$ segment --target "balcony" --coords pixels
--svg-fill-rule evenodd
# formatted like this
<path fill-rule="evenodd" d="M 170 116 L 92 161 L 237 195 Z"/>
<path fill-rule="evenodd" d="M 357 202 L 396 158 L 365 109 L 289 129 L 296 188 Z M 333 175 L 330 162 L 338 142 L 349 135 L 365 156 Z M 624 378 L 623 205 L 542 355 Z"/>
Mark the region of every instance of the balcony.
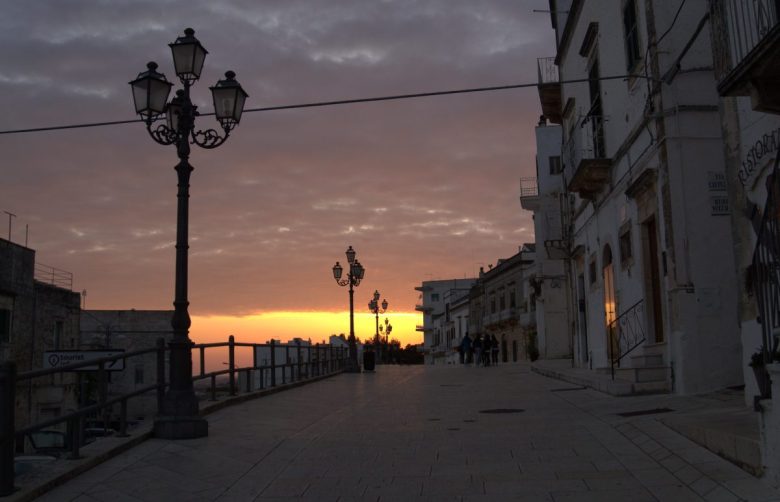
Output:
<path fill-rule="evenodd" d="M 415 310 L 418 311 L 425 313 L 428 313 L 433 311 L 433 307 L 417 304 L 419 305 L 415 305 Z"/>
<path fill-rule="evenodd" d="M 604 139 L 604 124 L 606 120 L 603 116 L 588 115 L 575 125 L 565 146 L 566 167 L 565 165 L 566 178 L 570 180 L 567 187 L 569 191 L 577 193 L 584 199 L 594 199 L 599 192 L 609 183 L 612 160 L 607 157 Z"/>
<path fill-rule="evenodd" d="M 433 289 L 431 286 L 427 285 L 422 285 L 420 286 L 416 286 L 414 289 L 417 291 L 423 292 L 430 291 Z"/>
<path fill-rule="evenodd" d="M 561 124 L 561 87 L 558 68 L 555 64 L 555 57 L 537 58 L 538 74 L 538 89 L 543 115 L 551 122 L 557 124 Z"/>
<path fill-rule="evenodd" d="M 535 211 L 539 209 L 539 199 L 537 179 L 533 177 L 522 177 L 520 180 L 520 195 L 521 207 L 526 210 Z"/>
<path fill-rule="evenodd" d="M 725 0 L 714 4 L 713 12 L 717 29 L 716 46 L 717 58 L 718 90 L 721 96 L 751 96 L 754 110 L 773 113 L 780 113 L 780 96 L 776 84 L 780 79 L 780 25 L 778 21 L 778 8 L 780 3 L 776 0 Z"/>
<path fill-rule="evenodd" d="M 425 328 L 424 325 L 416 325 L 416 331 L 425 333 L 426 332 L 431 332 L 432 330 L 432 328 Z"/>

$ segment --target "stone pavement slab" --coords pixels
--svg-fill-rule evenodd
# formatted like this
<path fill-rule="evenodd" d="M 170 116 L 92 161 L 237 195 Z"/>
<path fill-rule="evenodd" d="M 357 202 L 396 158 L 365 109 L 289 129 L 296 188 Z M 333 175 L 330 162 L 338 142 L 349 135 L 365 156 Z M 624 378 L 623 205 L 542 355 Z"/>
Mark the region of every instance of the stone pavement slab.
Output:
<path fill-rule="evenodd" d="M 616 413 L 657 406 L 657 396 L 615 398 L 586 388 L 560 392 L 563 383 L 531 372 L 526 364 L 485 367 L 379 366 L 374 374 L 346 374 L 221 410 L 209 416 L 209 437 L 177 442 L 153 438 L 39 498 L 44 501 L 95 500 L 200 500 L 249 501 L 292 500 L 496 500 L 575 501 L 780 500 L 779 492 L 663 425 L 656 415 L 626 418 Z"/>

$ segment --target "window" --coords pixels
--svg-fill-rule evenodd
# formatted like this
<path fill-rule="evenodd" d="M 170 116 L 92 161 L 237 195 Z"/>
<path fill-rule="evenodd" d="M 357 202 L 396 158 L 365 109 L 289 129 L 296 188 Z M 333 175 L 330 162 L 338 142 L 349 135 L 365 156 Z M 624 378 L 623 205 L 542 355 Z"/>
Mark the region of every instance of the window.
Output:
<path fill-rule="evenodd" d="M 621 266 L 623 269 L 628 268 L 633 262 L 631 239 L 631 231 L 630 222 L 628 222 L 621 230 L 619 238 L 619 247 Z"/>
<path fill-rule="evenodd" d="M 500 306 L 500 311 L 504 311 L 506 308 L 506 306 L 505 295 L 502 293 L 499 299 L 499 304 L 500 302 L 499 308 Z"/>
<path fill-rule="evenodd" d="M 61 320 L 56 320 L 54 324 L 53 342 L 53 346 L 55 350 L 60 349 L 60 345 L 61 343 L 64 330 L 64 322 Z"/>
<path fill-rule="evenodd" d="M 561 156 L 549 156 L 549 173 L 552 175 L 556 175 L 562 172 Z"/>
<path fill-rule="evenodd" d="M 0 309 L 0 343 L 10 343 L 11 318 L 11 311 L 8 309 Z"/>
<path fill-rule="evenodd" d="M 135 365 L 134 380 L 136 385 L 139 385 L 144 383 L 144 367 L 141 365 L 137 365 L 136 367 Z"/>
<path fill-rule="evenodd" d="M 432 293 L 431 296 L 431 301 L 434 302 L 438 302 L 439 300 L 439 294 L 437 293 Z"/>
<path fill-rule="evenodd" d="M 491 296 L 490 302 L 491 304 L 491 314 L 495 314 L 496 312 L 496 300 L 494 296 Z"/>
<path fill-rule="evenodd" d="M 597 275 L 597 267 L 596 258 L 595 254 L 591 256 L 589 263 L 589 285 L 596 285 Z"/>
<path fill-rule="evenodd" d="M 636 13 L 636 4 L 635 0 L 627 0 L 623 7 L 623 18 L 624 38 L 626 57 L 626 66 L 628 71 L 632 71 L 640 59 L 641 53 L 639 43 L 638 23 Z"/>
<path fill-rule="evenodd" d="M 516 300 L 516 293 L 513 289 L 510 293 L 509 300 L 510 298 L 510 308 L 516 308 L 517 305 Z"/>

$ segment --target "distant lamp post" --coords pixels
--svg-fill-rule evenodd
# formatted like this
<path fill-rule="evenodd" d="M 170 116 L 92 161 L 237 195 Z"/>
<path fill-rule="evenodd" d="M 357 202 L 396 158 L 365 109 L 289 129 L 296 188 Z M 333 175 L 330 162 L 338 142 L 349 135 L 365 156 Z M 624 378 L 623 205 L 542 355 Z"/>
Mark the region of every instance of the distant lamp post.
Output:
<path fill-rule="evenodd" d="M 158 144 L 175 145 L 179 161 L 175 168 L 178 175 L 178 194 L 174 314 L 172 320 L 173 336 L 170 342 L 170 383 L 154 425 L 154 432 L 157 437 L 172 439 L 198 438 L 208 435 L 208 423 L 199 415 L 197 398 L 194 393 L 192 379 L 191 341 L 187 335 L 191 322 L 188 310 L 187 284 L 188 280 L 188 219 L 189 179 L 193 168 L 189 163 L 190 143 L 210 150 L 223 144 L 240 120 L 247 94 L 235 80 L 235 75 L 231 70 L 211 89 L 216 117 L 224 134 L 220 135 L 215 129 L 195 130 L 195 118 L 199 115 L 190 98 L 190 88 L 200 77 L 207 52 L 194 35 L 194 30 L 188 28 L 171 46 L 175 71 L 183 86 L 169 103 L 168 97 L 173 84 L 161 73 L 157 72 L 158 65 L 153 62 L 130 83 L 136 112 L 145 122 L 148 133 Z M 166 122 L 153 126 L 164 113 Z"/>
<path fill-rule="evenodd" d="M 389 322 L 389 318 L 385 318 L 384 322 L 384 326 L 380 325 L 379 327 L 379 331 L 380 335 L 384 334 L 385 336 L 385 341 L 389 346 L 389 337 L 392 331 L 392 326 Z"/>
<path fill-rule="evenodd" d="M 380 293 L 375 289 L 372 300 L 368 302 L 368 307 L 369 311 L 375 314 L 376 327 L 375 332 L 375 345 L 378 349 L 380 340 L 379 333 L 379 314 L 385 313 L 388 307 L 388 303 L 386 299 L 379 303 Z"/>
<path fill-rule="evenodd" d="M 359 368 L 357 358 L 357 352 L 356 341 L 354 331 L 354 287 L 358 287 L 364 276 L 365 270 L 356 257 L 356 253 L 350 245 L 346 252 L 347 261 L 349 268 L 346 278 L 342 280 L 343 268 L 337 260 L 332 270 L 335 281 L 341 286 L 349 286 L 350 329 L 348 341 L 349 345 L 349 358 L 347 372 L 359 372 Z"/>

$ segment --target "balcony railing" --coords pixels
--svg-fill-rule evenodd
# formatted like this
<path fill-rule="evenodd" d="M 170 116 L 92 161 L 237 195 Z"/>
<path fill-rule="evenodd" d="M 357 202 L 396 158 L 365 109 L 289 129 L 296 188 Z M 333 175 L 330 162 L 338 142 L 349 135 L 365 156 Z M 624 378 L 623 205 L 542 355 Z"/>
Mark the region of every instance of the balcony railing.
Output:
<path fill-rule="evenodd" d="M 564 148 L 565 152 L 566 165 L 565 169 L 570 191 L 577 192 L 584 198 L 592 198 L 602 187 L 603 183 L 609 179 L 609 170 L 612 161 L 607 157 L 605 145 L 605 116 L 589 115 L 578 121 L 572 130 Z"/>
<path fill-rule="evenodd" d="M 555 57 L 545 57 L 541 58 L 537 58 L 538 74 L 538 84 L 558 84 L 560 81 L 558 67 L 555 63 Z"/>
<path fill-rule="evenodd" d="M 718 90 L 721 95 L 734 96 L 753 96 L 753 109 L 778 113 L 780 104 L 775 96 L 776 82 L 780 76 L 780 55 L 776 49 L 780 41 L 780 2 L 776 0 L 724 0 L 712 3 L 713 22 L 715 38 L 716 72 L 719 80 Z"/>
<path fill-rule="evenodd" d="M 558 67 L 555 63 L 555 57 L 537 58 L 538 80 L 538 89 L 543 115 L 549 119 L 552 123 L 561 124 L 561 87 Z"/>
<path fill-rule="evenodd" d="M 729 49 L 733 67 L 738 65 L 767 35 L 772 28 L 778 23 L 777 4 L 776 0 L 727 0 L 724 4 L 726 25 L 729 37 Z"/>
<path fill-rule="evenodd" d="M 73 280 L 73 274 L 70 272 L 46 265 L 40 263 L 36 263 L 34 269 L 34 279 L 40 282 L 53 285 L 65 289 L 72 290 Z"/>

